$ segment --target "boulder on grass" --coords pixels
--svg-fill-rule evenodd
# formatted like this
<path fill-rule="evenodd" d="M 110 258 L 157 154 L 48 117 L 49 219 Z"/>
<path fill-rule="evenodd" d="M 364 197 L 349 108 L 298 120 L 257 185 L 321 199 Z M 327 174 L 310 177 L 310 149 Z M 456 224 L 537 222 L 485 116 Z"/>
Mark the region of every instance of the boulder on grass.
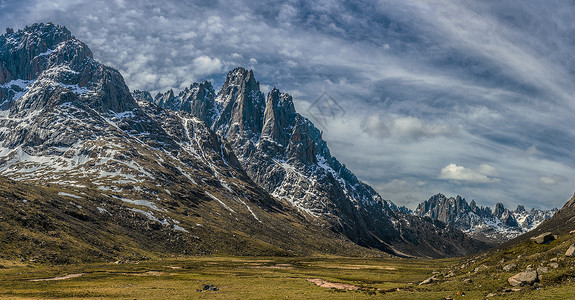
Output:
<path fill-rule="evenodd" d="M 555 236 L 550 232 L 546 232 L 536 237 L 533 237 L 531 238 L 535 243 L 540 244 L 546 244 L 554 240 L 555 238 Z"/>
<path fill-rule="evenodd" d="M 430 284 L 438 281 L 438 276 L 436 275 L 433 276 L 425 280 L 418 284 L 421 285 Z"/>
<path fill-rule="evenodd" d="M 508 277 L 508 282 L 513 286 L 519 286 L 532 285 L 537 282 L 539 281 L 539 279 L 537 271 L 533 270 L 527 270 L 525 271 L 517 274 L 509 278 Z"/>
<path fill-rule="evenodd" d="M 505 265 L 503 268 L 503 269 L 505 272 L 509 272 L 515 269 L 516 269 L 517 265 L 513 263 L 512 263 Z"/>
<path fill-rule="evenodd" d="M 575 256 L 574 253 L 575 255 L 575 244 L 574 244 L 570 246 L 566 252 L 565 255 L 566 256 L 570 257 Z"/>

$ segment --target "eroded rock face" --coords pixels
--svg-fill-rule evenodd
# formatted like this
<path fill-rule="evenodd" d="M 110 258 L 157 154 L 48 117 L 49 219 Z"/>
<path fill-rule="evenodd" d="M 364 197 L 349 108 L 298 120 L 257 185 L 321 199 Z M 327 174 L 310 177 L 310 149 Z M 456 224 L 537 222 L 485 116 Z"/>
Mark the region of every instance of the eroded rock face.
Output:
<path fill-rule="evenodd" d="M 537 271 L 533 270 L 527 270 L 525 271 L 517 274 L 509 278 L 508 279 L 509 284 L 513 286 L 518 286 L 533 285 L 534 283 L 539 282 L 538 274 Z"/>

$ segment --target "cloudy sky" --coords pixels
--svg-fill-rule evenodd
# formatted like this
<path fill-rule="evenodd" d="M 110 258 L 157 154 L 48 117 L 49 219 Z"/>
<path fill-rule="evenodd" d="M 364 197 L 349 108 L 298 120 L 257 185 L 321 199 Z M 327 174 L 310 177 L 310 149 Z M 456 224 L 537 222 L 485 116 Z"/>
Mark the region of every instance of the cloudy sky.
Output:
<path fill-rule="evenodd" d="M 253 69 L 265 92 L 274 86 L 293 95 L 298 111 L 313 119 L 318 113 L 312 103 L 325 92 L 344 110 L 322 119 L 321 128 L 333 154 L 386 199 L 411 208 L 436 193 L 475 199 L 479 204 L 492 206 L 499 201 L 512 208 L 519 204 L 539 208 L 560 207 L 575 191 L 575 1 L 459 1 L 455 0 L 347 1 L 214 1 L 151 0 L 147 1 L 107 0 L 0 0 L 0 27 L 20 28 L 35 22 L 52 22 L 67 26 L 76 37 L 89 45 L 96 59 L 121 71 L 131 89 L 144 89 L 156 92 L 183 88 L 195 81 L 209 79 L 217 88 L 222 84 L 228 71 L 237 66 Z"/>

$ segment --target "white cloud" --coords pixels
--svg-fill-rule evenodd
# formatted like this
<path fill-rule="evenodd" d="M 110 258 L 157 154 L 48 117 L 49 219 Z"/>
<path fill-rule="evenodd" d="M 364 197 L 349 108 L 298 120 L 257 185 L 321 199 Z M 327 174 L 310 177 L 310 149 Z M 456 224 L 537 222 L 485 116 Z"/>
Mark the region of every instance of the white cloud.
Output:
<path fill-rule="evenodd" d="M 487 164 L 481 164 L 478 170 L 478 173 L 488 176 L 498 176 L 498 172 L 495 167 L 492 166 Z"/>
<path fill-rule="evenodd" d="M 222 67 L 222 63 L 219 58 L 213 58 L 213 59 L 208 56 L 204 55 L 198 57 L 193 60 L 193 65 L 195 69 L 195 73 L 203 75 L 219 72 L 221 71 Z"/>
<path fill-rule="evenodd" d="M 479 171 L 477 171 L 461 166 L 452 163 L 441 169 L 440 174 L 438 178 L 441 179 L 463 181 L 478 183 L 498 182 L 500 180 L 496 178 L 491 178 L 481 171 L 486 171 L 489 173 L 496 173 L 495 168 L 488 165 L 481 165 Z"/>
<path fill-rule="evenodd" d="M 543 176 L 539 178 L 540 182 L 547 185 L 555 185 L 559 183 L 567 182 L 570 180 L 566 177 L 561 175 L 554 174 L 556 175 L 548 176 Z"/>

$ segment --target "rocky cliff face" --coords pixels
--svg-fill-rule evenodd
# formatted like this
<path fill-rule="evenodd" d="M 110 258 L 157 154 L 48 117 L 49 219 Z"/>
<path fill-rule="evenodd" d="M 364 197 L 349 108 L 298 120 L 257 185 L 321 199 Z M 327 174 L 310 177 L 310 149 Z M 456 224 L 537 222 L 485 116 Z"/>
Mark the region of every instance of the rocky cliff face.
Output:
<path fill-rule="evenodd" d="M 414 213 L 419 216 L 424 216 L 441 221 L 462 230 L 473 237 L 492 243 L 500 243 L 534 229 L 545 220 L 553 216 L 557 209 L 547 211 L 531 209 L 529 212 L 521 205 L 514 211 L 505 208 L 503 204 L 497 203 L 493 211 L 488 207 L 478 207 L 473 199 L 469 205 L 465 199 L 459 196 L 455 198 L 448 198 L 442 194 L 437 194 L 420 204 Z"/>
<path fill-rule="evenodd" d="M 332 229 L 343 234 L 360 245 L 377 248 L 393 253 L 434 257 L 453 254 L 463 254 L 484 247 L 479 243 L 465 239 L 463 235 L 429 220 L 411 216 L 397 209 L 393 203 L 386 201 L 369 186 L 360 181 L 354 174 L 331 155 L 327 144 L 322 138 L 322 133 L 306 118 L 295 111 L 292 97 L 274 88 L 265 98 L 252 72 L 242 68 L 237 68 L 228 73 L 225 83 L 215 97 L 191 98 L 184 99 L 185 91 L 176 96 L 172 91 L 157 95 L 153 101 L 167 108 L 173 108 L 169 103 L 191 103 L 190 110 L 200 117 L 218 134 L 228 141 L 246 172 L 258 185 L 277 198 L 288 202 L 307 214 L 310 220 L 327 220 Z M 207 106 L 209 113 L 204 113 Z"/>

